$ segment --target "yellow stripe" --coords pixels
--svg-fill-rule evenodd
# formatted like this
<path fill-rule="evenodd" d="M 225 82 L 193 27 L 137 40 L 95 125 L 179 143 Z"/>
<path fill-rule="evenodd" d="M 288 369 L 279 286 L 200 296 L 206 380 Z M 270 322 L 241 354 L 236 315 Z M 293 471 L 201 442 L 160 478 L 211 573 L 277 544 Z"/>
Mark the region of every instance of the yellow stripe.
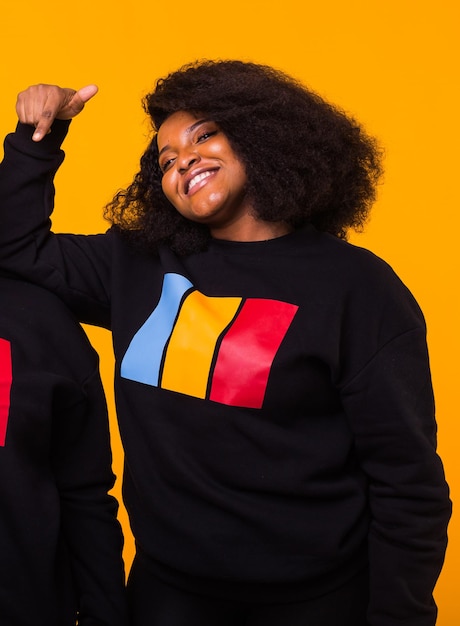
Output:
<path fill-rule="evenodd" d="M 194 291 L 187 297 L 182 306 L 167 349 L 161 384 L 162 388 L 205 399 L 210 369 L 218 338 L 234 317 L 241 302 L 241 298 L 215 298 L 207 297 L 198 291 Z"/>

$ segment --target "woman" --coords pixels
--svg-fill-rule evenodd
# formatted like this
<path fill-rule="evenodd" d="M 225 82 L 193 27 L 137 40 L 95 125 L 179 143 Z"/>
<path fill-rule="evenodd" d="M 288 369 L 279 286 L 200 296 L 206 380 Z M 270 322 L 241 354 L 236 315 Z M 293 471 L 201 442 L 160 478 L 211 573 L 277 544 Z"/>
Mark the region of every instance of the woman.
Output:
<path fill-rule="evenodd" d="M 77 92 L 43 85 L 30 88 L 19 96 L 17 132 L 7 138 L 0 173 L 2 266 L 56 291 L 83 321 L 112 329 L 116 362 L 117 411 L 126 457 L 124 496 L 137 546 L 129 587 L 133 624 L 145 626 L 243 625 L 390 626 L 404 622 L 416 626 L 433 626 L 437 616 L 432 591 L 442 565 L 450 503 L 442 466 L 435 450 L 435 421 L 423 317 L 411 294 L 381 259 L 344 241 L 348 229 L 364 225 L 381 171 L 379 150 L 356 122 L 287 76 L 268 67 L 234 61 L 193 63 L 159 81 L 145 103 L 155 131 L 131 187 L 118 193 L 105 211 L 112 225 L 107 233 L 89 237 L 49 233 L 53 174 L 63 158 L 59 148 L 70 120 L 96 92 L 93 86 Z"/>

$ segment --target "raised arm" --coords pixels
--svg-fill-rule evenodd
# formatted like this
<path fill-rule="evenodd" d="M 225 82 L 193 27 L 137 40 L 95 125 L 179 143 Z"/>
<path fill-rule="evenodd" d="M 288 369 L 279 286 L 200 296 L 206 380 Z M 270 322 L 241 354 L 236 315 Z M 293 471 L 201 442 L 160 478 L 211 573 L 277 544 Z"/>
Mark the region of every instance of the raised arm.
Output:
<path fill-rule="evenodd" d="M 19 95 L 17 106 L 19 121 L 16 132 L 9 134 L 5 141 L 4 158 L 0 165 L 0 270 L 19 276 L 53 291 L 63 299 L 81 321 L 104 326 L 109 326 L 110 238 L 100 235 L 64 235 L 52 233 L 50 217 L 54 207 L 54 175 L 64 159 L 61 145 L 67 133 L 71 118 L 79 113 L 85 104 L 96 92 L 97 88 L 91 85 L 77 91 L 46 85 L 37 85 L 27 89 Z M 92 201 L 83 195 L 81 202 Z"/>

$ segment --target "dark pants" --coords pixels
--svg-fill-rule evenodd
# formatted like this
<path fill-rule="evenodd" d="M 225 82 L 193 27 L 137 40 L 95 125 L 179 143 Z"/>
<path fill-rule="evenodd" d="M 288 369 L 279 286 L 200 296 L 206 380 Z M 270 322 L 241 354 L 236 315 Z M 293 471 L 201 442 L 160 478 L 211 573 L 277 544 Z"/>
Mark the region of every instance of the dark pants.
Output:
<path fill-rule="evenodd" d="M 183 591 L 166 584 L 155 578 L 135 561 L 129 577 L 128 586 L 128 595 L 131 613 L 132 626 L 366 626 L 365 614 L 368 601 L 367 574 L 361 574 L 339 588 L 320 597 L 306 601 L 290 603 L 257 603 L 223 600 Z"/>

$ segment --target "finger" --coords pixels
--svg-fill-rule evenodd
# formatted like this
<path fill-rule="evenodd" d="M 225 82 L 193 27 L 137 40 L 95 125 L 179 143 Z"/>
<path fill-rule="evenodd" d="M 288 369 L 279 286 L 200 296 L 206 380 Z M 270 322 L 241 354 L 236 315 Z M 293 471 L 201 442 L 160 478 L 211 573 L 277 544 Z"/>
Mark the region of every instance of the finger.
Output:
<path fill-rule="evenodd" d="M 26 120 L 26 116 L 24 108 L 24 103 L 22 99 L 21 98 L 21 94 L 19 94 L 16 103 L 16 112 L 18 119 L 21 123 L 27 123 Z"/>
<path fill-rule="evenodd" d="M 98 91 L 98 87 L 92 84 L 84 87 L 73 93 L 66 107 L 61 110 L 57 115 L 58 119 L 71 119 L 80 113 L 83 109 L 87 101 L 91 99 Z"/>
<path fill-rule="evenodd" d="M 34 100 L 34 121 L 36 128 L 32 136 L 33 141 L 39 141 L 49 132 L 54 119 L 58 118 L 59 112 L 67 107 L 69 102 L 73 97 L 76 92 L 73 89 L 53 87 L 45 90 L 45 98 Z"/>
<path fill-rule="evenodd" d="M 17 98 L 16 107 L 16 111 L 20 122 L 26 124 L 35 125 L 38 117 L 36 113 L 36 109 L 41 111 L 47 96 L 46 95 L 46 90 L 44 85 L 34 85 L 19 93 Z"/>
<path fill-rule="evenodd" d="M 82 88 L 77 91 L 77 94 L 83 101 L 85 103 L 90 99 L 95 96 L 98 91 L 98 89 L 97 85 L 91 84 Z"/>
<path fill-rule="evenodd" d="M 42 112 L 38 119 L 35 130 L 32 136 L 33 141 L 40 141 L 50 130 L 52 124 L 55 118 L 51 110 L 49 108 Z"/>
<path fill-rule="evenodd" d="M 21 123 L 32 125 L 36 127 L 33 137 L 33 141 L 39 141 L 49 130 L 53 121 L 60 110 L 66 106 L 76 92 L 74 90 L 61 88 L 55 85 L 40 84 L 29 87 L 25 90 L 19 93 L 17 100 L 16 107 L 18 118 Z"/>
<path fill-rule="evenodd" d="M 36 126 L 32 137 L 33 141 L 39 141 L 49 132 L 54 119 L 71 119 L 81 112 L 86 102 L 94 96 L 98 90 L 97 85 L 88 85 L 77 91 L 72 89 L 44 84 L 40 84 L 29 87 L 18 95 L 16 110 L 20 122 Z"/>

